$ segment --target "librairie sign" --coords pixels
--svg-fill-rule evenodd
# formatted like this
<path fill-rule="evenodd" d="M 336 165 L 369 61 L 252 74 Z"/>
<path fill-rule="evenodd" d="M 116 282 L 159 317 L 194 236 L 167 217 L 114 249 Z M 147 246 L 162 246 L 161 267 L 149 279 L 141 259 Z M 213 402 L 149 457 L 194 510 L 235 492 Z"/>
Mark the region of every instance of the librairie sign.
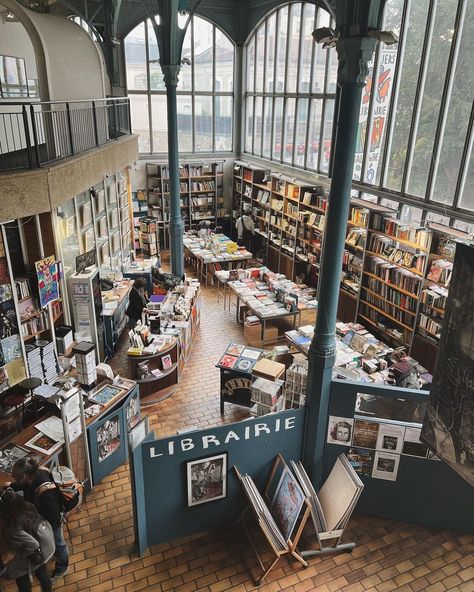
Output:
<path fill-rule="evenodd" d="M 178 437 L 161 441 L 155 441 L 150 444 L 148 452 L 149 457 L 155 459 L 162 457 L 189 452 L 197 453 L 209 451 L 214 451 L 220 447 L 228 445 L 232 443 L 266 437 L 290 430 L 296 429 L 296 416 L 290 416 L 281 418 L 277 417 L 270 420 L 262 421 L 246 425 L 246 421 L 241 424 L 233 424 L 231 429 L 220 428 L 215 434 L 211 433 L 206 429 L 206 433 L 192 432 L 189 436 L 183 437 Z"/>

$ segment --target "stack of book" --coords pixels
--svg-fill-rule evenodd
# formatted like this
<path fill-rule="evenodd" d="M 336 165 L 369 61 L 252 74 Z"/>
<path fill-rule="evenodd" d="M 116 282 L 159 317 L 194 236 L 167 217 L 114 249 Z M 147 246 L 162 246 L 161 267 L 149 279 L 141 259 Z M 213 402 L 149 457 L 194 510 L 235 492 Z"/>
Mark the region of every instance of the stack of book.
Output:
<path fill-rule="evenodd" d="M 22 277 L 15 279 L 15 285 L 17 292 L 18 299 L 20 300 L 29 296 L 30 296 L 30 290 L 29 283 L 27 278 L 20 278 Z"/>
<path fill-rule="evenodd" d="M 251 388 L 251 401 L 256 404 L 250 409 L 250 414 L 259 417 L 266 414 L 281 411 L 285 409 L 285 398 L 282 393 L 282 389 L 283 381 L 279 380 L 273 381 L 258 376 L 252 383 Z"/>
<path fill-rule="evenodd" d="M 28 369 L 30 377 L 35 377 L 43 379 L 43 371 L 41 361 L 41 352 L 39 348 L 32 344 L 25 344 L 25 349 L 27 360 Z"/>
<path fill-rule="evenodd" d="M 41 359 L 43 371 L 43 380 L 48 384 L 52 385 L 57 379 L 59 375 L 59 369 L 56 354 L 53 343 L 43 340 L 37 342 L 37 346 L 40 350 L 41 354 Z"/>

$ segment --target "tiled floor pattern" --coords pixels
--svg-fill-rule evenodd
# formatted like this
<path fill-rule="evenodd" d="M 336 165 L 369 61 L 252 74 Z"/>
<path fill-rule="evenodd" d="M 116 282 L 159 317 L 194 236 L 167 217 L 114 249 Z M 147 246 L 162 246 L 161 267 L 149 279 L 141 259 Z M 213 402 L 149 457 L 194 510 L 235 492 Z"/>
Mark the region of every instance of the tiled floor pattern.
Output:
<path fill-rule="evenodd" d="M 124 465 L 95 487 L 86 504 L 70 523 L 72 553 L 70 571 L 63 581 L 56 583 L 54 589 L 61 592 L 130 592 L 139 590 L 189 592 L 218 592 L 228 590 L 244 592 L 254 589 L 245 565 L 250 553 L 239 529 L 229 526 L 219 532 L 208 532 L 153 548 L 140 559 L 135 551 L 128 466 Z M 259 588 L 262 592 L 391 592 L 474 592 L 474 536 L 432 529 L 368 517 L 354 516 L 347 531 L 347 540 L 356 540 L 357 546 L 353 552 L 311 559 L 309 568 L 304 569 L 282 559 L 263 586 Z M 222 302 L 218 305 L 215 288 L 203 289 L 202 321 L 180 383 L 175 393 L 168 399 L 148 410 L 151 425 L 159 436 L 173 435 L 180 427 L 192 425 L 203 427 L 238 420 L 246 414 L 243 410 L 227 404 L 224 419 L 219 414 L 219 372 L 214 366 L 229 341 L 242 339 L 242 332 L 233 312 L 224 312 Z M 125 340 L 121 351 L 113 360 L 113 368 L 127 376 L 127 368 L 123 353 L 127 346 Z M 8 585 L 8 592 L 16 588 Z"/>

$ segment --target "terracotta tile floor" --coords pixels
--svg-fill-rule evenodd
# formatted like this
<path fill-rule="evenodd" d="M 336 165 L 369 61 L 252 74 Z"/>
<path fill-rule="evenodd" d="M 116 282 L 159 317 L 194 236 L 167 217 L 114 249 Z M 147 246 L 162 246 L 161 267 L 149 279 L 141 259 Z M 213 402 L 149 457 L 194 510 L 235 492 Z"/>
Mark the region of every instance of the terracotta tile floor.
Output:
<path fill-rule="evenodd" d="M 135 551 L 128 466 L 124 465 L 95 487 L 86 504 L 70 523 L 72 552 L 70 572 L 63 581 L 56 583 L 55 590 L 63 592 L 126 592 L 142 590 L 189 592 L 247 591 L 254 589 L 244 563 L 249 554 L 239 529 L 227 527 L 223 532 L 209 532 L 155 547 L 140 559 Z M 400 592 L 474 592 L 474 535 L 443 531 L 370 517 L 354 516 L 347 531 L 348 540 L 356 540 L 357 546 L 353 552 L 309 560 L 310 566 L 303 570 L 283 559 L 259 590 L 263 592 L 283 591 L 288 592 L 389 592 L 393 590 Z M 203 288 L 202 321 L 180 384 L 172 397 L 152 408 L 147 409 L 151 424 L 158 436 L 173 435 L 179 428 L 191 425 L 204 426 L 239 420 L 246 412 L 227 403 L 224 419 L 219 414 L 219 372 L 214 366 L 229 341 L 242 339 L 242 332 L 232 312 L 224 312 L 222 302 L 218 304 L 215 288 Z M 113 368 L 127 375 L 123 352 L 128 348 L 125 339 L 121 350 L 112 361 Z"/>

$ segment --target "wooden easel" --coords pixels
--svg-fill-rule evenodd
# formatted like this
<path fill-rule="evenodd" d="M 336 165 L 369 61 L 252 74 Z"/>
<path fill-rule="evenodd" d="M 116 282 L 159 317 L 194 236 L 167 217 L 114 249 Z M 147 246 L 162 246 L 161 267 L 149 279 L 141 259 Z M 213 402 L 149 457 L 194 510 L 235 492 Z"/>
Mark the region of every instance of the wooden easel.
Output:
<path fill-rule="evenodd" d="M 240 515 L 237 521 L 241 523 L 262 573 L 259 577 L 255 578 L 250 570 L 252 578 L 257 586 L 261 585 L 270 572 L 283 556 L 293 556 L 304 568 L 309 566 L 297 548 L 298 543 L 311 512 L 311 505 L 309 500 L 305 498 L 303 507 L 298 518 L 299 524 L 293 536 L 285 541 L 283 548 L 278 548 L 274 543 L 274 538 L 269 531 L 267 524 L 256 508 L 245 487 L 243 485 L 243 489 L 249 503 Z M 250 509 L 253 514 L 255 519 L 263 535 L 274 554 L 273 558 L 267 566 L 263 562 L 249 529 L 245 521 Z M 279 454 L 275 459 L 273 466 L 264 491 L 264 496 L 267 501 L 267 510 L 269 501 L 268 492 L 275 477 L 277 468 L 280 463 L 287 467 L 283 457 Z M 243 484 L 243 478 L 238 469 L 234 466 L 235 471 L 239 479 Z"/>

